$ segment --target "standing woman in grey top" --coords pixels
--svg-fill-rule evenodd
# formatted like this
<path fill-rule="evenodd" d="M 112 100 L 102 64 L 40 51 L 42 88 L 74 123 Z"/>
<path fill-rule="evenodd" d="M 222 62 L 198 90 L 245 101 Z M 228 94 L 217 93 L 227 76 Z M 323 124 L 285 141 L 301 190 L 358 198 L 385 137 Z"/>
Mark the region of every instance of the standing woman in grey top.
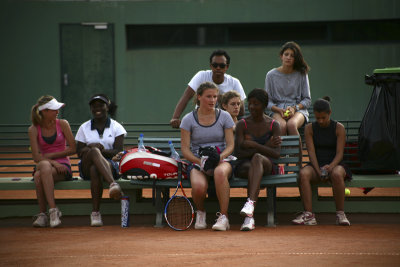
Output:
<path fill-rule="evenodd" d="M 231 116 L 228 112 L 215 108 L 219 91 L 217 86 L 211 82 L 205 82 L 200 85 L 196 92 L 196 99 L 197 109 L 185 115 L 180 125 L 181 131 L 181 150 L 185 159 L 192 163 L 188 166 L 188 173 L 190 178 L 192 189 L 192 197 L 197 209 L 196 214 L 196 218 L 195 229 L 203 229 L 207 228 L 204 201 L 207 195 L 208 183 L 212 182 L 211 175 L 215 184 L 216 193 L 221 211 L 217 213 L 218 219 L 211 229 L 215 230 L 224 231 L 229 230 L 228 209 L 230 194 L 230 186 L 228 180 L 231 177 L 232 171 L 231 163 L 227 162 L 234 149 L 234 138 L 233 131 L 234 123 Z M 214 154 L 215 158 L 216 167 L 211 173 L 203 168 L 204 164 L 204 160 L 208 160 L 203 156 L 199 155 L 199 148 L 210 147 L 215 147 L 220 151 L 218 156 Z"/>
<path fill-rule="evenodd" d="M 304 59 L 298 44 L 294 42 L 287 42 L 282 47 L 279 53 L 282 65 L 269 71 L 266 76 L 265 87 L 269 97 L 267 109 L 271 112 L 271 116 L 278 121 L 281 127 L 281 133 L 284 135 L 299 135 L 298 129 L 306 122 L 308 122 L 308 109 L 311 104 L 310 90 L 308 76 L 309 67 Z"/>

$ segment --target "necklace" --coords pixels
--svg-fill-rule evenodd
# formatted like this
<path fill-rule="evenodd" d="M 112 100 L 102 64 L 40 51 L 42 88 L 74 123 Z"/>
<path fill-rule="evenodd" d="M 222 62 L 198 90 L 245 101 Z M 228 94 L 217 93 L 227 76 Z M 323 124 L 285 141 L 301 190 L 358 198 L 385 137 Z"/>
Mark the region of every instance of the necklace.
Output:
<path fill-rule="evenodd" d="M 291 80 L 289 75 L 291 74 L 285 74 L 285 78 L 286 78 L 288 84 L 289 84 Z"/>

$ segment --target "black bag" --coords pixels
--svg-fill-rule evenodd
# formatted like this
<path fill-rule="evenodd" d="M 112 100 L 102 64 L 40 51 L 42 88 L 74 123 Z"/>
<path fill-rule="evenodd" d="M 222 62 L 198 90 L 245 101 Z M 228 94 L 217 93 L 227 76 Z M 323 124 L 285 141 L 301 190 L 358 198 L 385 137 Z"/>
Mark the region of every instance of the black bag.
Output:
<path fill-rule="evenodd" d="M 400 73 L 393 74 L 375 74 L 372 76 L 366 76 L 366 83 L 374 85 L 374 89 L 369 103 L 359 129 L 359 157 L 362 163 L 363 169 L 388 170 L 400 170 Z"/>
<path fill-rule="evenodd" d="M 205 163 L 204 166 L 204 171 L 207 173 L 212 173 L 213 171 L 218 165 L 220 161 L 220 157 L 219 152 L 215 146 L 208 146 L 206 147 L 200 147 L 198 151 L 199 156 L 207 156 L 208 158 Z"/>

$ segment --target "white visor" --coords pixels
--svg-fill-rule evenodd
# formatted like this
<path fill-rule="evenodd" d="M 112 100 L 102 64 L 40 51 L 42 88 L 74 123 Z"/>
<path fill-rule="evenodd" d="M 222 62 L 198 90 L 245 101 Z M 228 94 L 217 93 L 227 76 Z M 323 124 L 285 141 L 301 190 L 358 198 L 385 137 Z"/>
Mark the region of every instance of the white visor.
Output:
<path fill-rule="evenodd" d="M 52 100 L 38 107 L 38 110 L 41 111 L 45 109 L 56 110 L 57 110 L 64 106 L 66 104 L 58 102 L 54 97 Z"/>

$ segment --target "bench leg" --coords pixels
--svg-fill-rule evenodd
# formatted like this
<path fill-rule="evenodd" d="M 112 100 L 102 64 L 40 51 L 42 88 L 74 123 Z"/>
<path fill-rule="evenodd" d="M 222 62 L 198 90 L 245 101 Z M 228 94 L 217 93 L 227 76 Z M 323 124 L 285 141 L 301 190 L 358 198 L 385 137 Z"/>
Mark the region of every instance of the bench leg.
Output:
<path fill-rule="evenodd" d="M 267 227 L 276 227 L 275 223 L 276 207 L 276 187 L 274 186 L 271 186 L 267 187 Z"/>
<path fill-rule="evenodd" d="M 318 194 L 318 187 L 316 185 L 312 185 L 312 204 L 313 210 L 317 210 L 319 209 L 318 205 L 319 207 Z"/>
<path fill-rule="evenodd" d="M 161 195 L 163 190 L 161 189 L 163 188 L 156 187 L 155 190 L 155 195 L 156 215 L 156 222 L 154 227 L 160 228 L 164 227 L 163 219 L 164 207 L 164 203 L 163 199 Z"/>

